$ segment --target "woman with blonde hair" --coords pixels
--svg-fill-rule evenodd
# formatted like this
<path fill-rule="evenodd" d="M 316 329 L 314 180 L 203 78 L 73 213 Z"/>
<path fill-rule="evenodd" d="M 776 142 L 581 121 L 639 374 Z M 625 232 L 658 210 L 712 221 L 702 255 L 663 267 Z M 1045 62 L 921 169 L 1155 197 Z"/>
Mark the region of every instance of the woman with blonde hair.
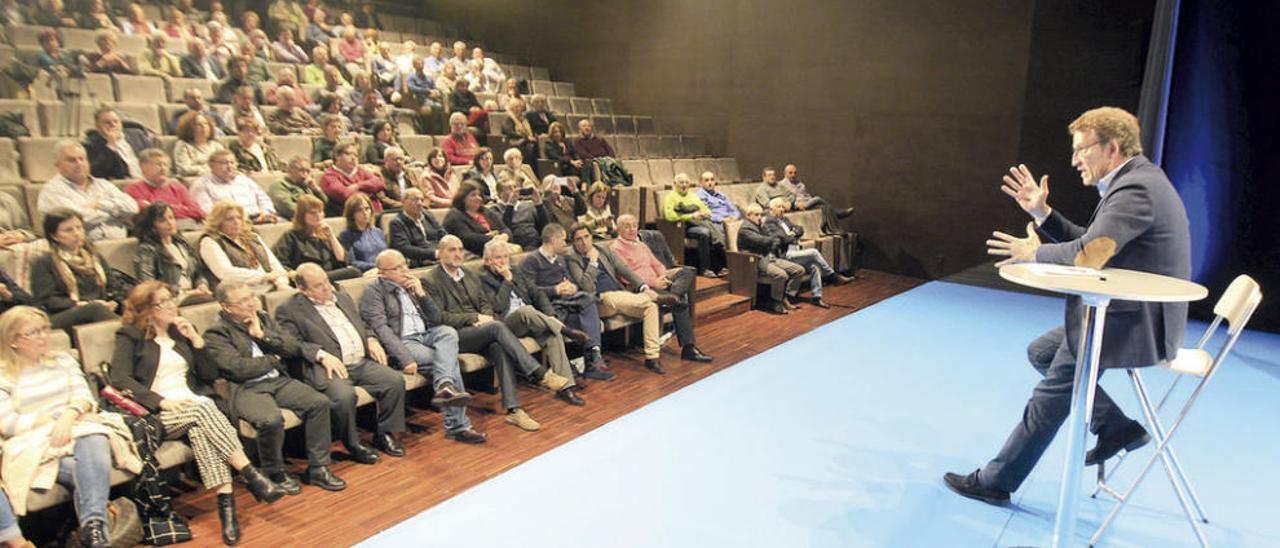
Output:
<path fill-rule="evenodd" d="M 607 184 L 597 181 L 589 186 L 586 192 L 587 198 L 586 210 L 577 220 L 587 226 L 594 237 L 600 239 L 610 239 L 616 236 L 616 219 L 608 202 L 610 188 Z"/>
<path fill-rule="evenodd" d="M 205 229 L 198 242 L 198 248 L 201 258 L 212 276 L 215 285 L 224 281 L 233 280 L 245 283 L 261 294 L 276 289 L 284 289 L 289 286 L 290 273 L 282 264 L 254 231 L 241 206 L 231 202 L 217 202 L 206 218 Z"/>
<path fill-rule="evenodd" d="M 271 503 L 286 493 L 251 464 L 242 447 L 237 433 L 213 399 L 217 396 L 212 383 L 219 377 L 217 365 L 205 354 L 205 341 L 192 323 L 178 314 L 177 293 L 163 281 L 149 280 L 136 286 L 126 299 L 120 328 L 116 333 L 110 372 L 112 385 L 129 391 L 137 402 L 158 416 L 168 439 L 187 438 L 194 454 L 198 470 L 206 488 L 216 490 L 223 542 L 234 545 L 241 536 L 235 509 L 232 470 L 238 471 L 255 500 Z"/>
<path fill-rule="evenodd" d="M 360 277 L 361 272 L 347 264 L 345 250 L 328 224 L 324 222 L 325 203 L 313 196 L 305 195 L 300 197 L 296 203 L 292 229 L 284 234 L 273 248 L 274 253 L 288 268 L 295 269 L 300 265 L 308 262 L 317 264 L 323 268 L 331 281 Z"/>
<path fill-rule="evenodd" d="M 111 270 L 102 257 L 95 253 L 91 243 L 86 238 L 82 217 L 72 209 L 59 208 L 45 214 L 43 226 L 50 250 L 32 263 L 30 273 L 31 291 L 37 304 L 52 315 L 52 323 L 55 328 L 64 329 L 75 325 L 115 319 L 118 306 L 115 296 L 110 294 Z"/>
<path fill-rule="evenodd" d="M 52 486 L 36 478 L 52 479 L 72 490 L 79 523 L 78 539 L 86 546 L 106 548 L 111 545 L 107 523 L 107 508 L 113 459 L 112 446 L 132 447 L 121 417 L 108 413 L 97 414 L 97 402 L 77 361 L 66 352 L 50 351 L 50 318 L 41 310 L 27 306 L 17 306 L 0 315 L 0 435 L 3 439 L 5 476 L 4 489 L 17 516 L 26 514 L 28 497 L 33 489 L 46 489 Z M 128 468 L 140 470 L 137 454 L 120 456 Z"/>
<path fill-rule="evenodd" d="M 175 170 L 179 176 L 188 177 L 206 175 L 210 173 L 209 160 L 214 153 L 226 149 L 220 142 L 214 139 L 214 125 L 207 115 L 197 112 L 189 112 L 179 117 L 175 132 L 179 140 L 175 143 L 173 155 Z"/>

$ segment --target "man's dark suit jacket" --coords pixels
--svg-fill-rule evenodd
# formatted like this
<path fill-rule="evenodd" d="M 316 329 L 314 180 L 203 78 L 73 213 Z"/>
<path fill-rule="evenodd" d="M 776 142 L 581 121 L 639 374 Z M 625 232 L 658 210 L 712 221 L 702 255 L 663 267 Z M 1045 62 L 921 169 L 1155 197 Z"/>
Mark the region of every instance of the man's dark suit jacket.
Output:
<path fill-rule="evenodd" d="M 792 244 L 798 244 L 804 233 L 803 227 L 797 225 L 784 217 L 767 216 L 763 221 L 764 228 L 768 234 L 777 237 L 780 241 L 780 246 L 784 252 L 786 247 Z M 791 230 L 791 235 L 787 235 L 784 226 Z"/>
<path fill-rule="evenodd" d="M 180 63 L 184 78 L 192 78 L 205 79 L 209 76 L 200 62 L 189 55 L 182 56 Z M 226 75 L 225 71 L 221 64 L 216 59 L 212 59 L 210 65 L 213 69 L 213 76 L 218 80 L 222 80 Z"/>
<path fill-rule="evenodd" d="M 492 304 L 487 297 L 484 285 L 477 270 L 463 267 L 465 274 L 460 282 L 455 282 L 444 270 L 442 266 L 438 265 L 428 271 L 424 279 L 424 287 L 433 300 L 438 304 L 442 311 L 443 321 L 446 325 L 459 329 L 472 326 L 477 320 L 480 314 L 497 317 Z"/>
<path fill-rule="evenodd" d="M 436 250 L 440 239 L 447 234 L 429 211 L 423 210 L 424 224 L 427 230 L 426 234 L 403 212 L 396 215 L 389 224 L 389 231 L 390 247 L 399 251 L 408 259 L 412 267 L 419 267 L 434 263 L 436 259 Z"/>
<path fill-rule="evenodd" d="M 301 348 L 297 340 L 283 330 L 265 312 L 259 311 L 258 315 L 265 335 L 260 339 L 251 338 L 247 326 L 229 317 L 225 312 L 220 312 L 218 320 L 202 334 L 205 339 L 208 358 L 216 364 L 221 377 L 228 380 L 229 393 L 228 397 L 229 413 L 234 425 L 237 415 L 235 408 L 236 396 L 243 383 L 266 374 L 274 369 L 288 379 L 289 373 L 283 359 L 301 359 Z M 264 355 L 256 358 L 252 354 L 252 346 L 255 341 Z"/>
<path fill-rule="evenodd" d="M 388 354 L 389 358 L 399 365 L 414 363 L 414 359 L 405 346 L 401 338 L 403 315 L 402 305 L 396 289 L 398 285 L 386 279 L 380 278 L 367 287 L 361 297 L 360 314 L 368 328 L 371 329 Z M 427 329 L 443 324 L 443 315 L 430 297 L 415 298 L 410 293 L 410 298 L 414 303 Z"/>
<path fill-rule="evenodd" d="M 645 285 L 642 279 L 602 243 L 593 243 L 599 254 L 598 266 L 591 266 L 586 256 L 580 253 L 575 249 L 571 249 L 564 257 L 573 282 L 584 292 L 596 295 L 598 300 L 597 278 L 601 267 L 626 291 L 639 292 L 641 287 Z"/>
<path fill-rule="evenodd" d="M 120 154 L 109 148 L 105 139 L 95 128 L 86 132 L 87 140 L 82 144 L 86 149 L 86 154 L 90 162 L 91 174 L 95 177 L 110 179 L 131 179 L 127 164 Z M 146 129 L 133 122 L 127 122 L 123 132 L 125 140 L 133 150 L 135 155 L 140 154 L 143 150 L 155 147 L 154 143 Z"/>
<path fill-rule="evenodd" d="M 1142 156 L 1136 156 L 1119 169 L 1086 227 L 1077 226 L 1055 210 L 1037 230 L 1046 240 L 1036 253 L 1036 262 L 1144 271 L 1189 280 L 1191 273 L 1189 222 L 1181 199 L 1163 171 Z M 1184 338 L 1188 303 L 1145 303 L 1113 299 L 1106 314 L 1101 360 L 1102 368 L 1149 366 L 1174 357 Z M 1083 306 L 1081 299 L 1073 296 L 1067 299 L 1065 323 L 1067 343 L 1074 354 L 1078 352 Z M 1107 257 L 1104 250 L 1114 245 L 1115 252 L 1103 265 L 1097 263 Z"/>
<path fill-rule="evenodd" d="M 484 245 L 492 238 L 484 228 L 461 209 L 450 207 L 443 223 L 446 231 L 462 240 L 465 249 L 477 255 L 483 255 Z M 498 214 L 486 208 L 482 208 L 481 211 L 490 226 L 490 230 L 495 230 L 506 234 L 510 237 L 511 233 Z"/>
<path fill-rule="evenodd" d="M 548 295 L 544 292 L 533 290 L 528 280 L 517 271 L 513 270 L 512 281 L 508 281 L 486 267 L 479 269 L 480 278 L 486 293 L 492 304 L 494 310 L 498 316 L 504 316 L 510 312 L 512 295 L 518 295 L 523 302 L 550 316 L 557 316 Z"/>
<path fill-rule="evenodd" d="M 781 244 L 780 238 L 770 233 L 766 227 L 754 223 L 746 219 L 740 226 L 737 236 L 737 246 L 739 250 L 757 255 L 761 258 L 757 262 L 758 273 L 764 274 L 767 270 L 768 265 L 780 256 L 779 248 Z"/>
<path fill-rule="evenodd" d="M 342 350 L 338 339 L 310 299 L 301 293 L 296 293 L 276 309 L 275 316 L 282 329 L 299 341 L 302 356 L 309 365 L 303 380 L 318 390 L 323 391 L 328 387 L 329 379 L 325 369 L 315 358 L 318 350 L 322 350 L 342 360 Z M 353 325 L 360 337 L 362 356 L 367 356 L 367 340 L 370 334 L 354 302 L 349 295 L 335 291 L 336 305 Z"/>

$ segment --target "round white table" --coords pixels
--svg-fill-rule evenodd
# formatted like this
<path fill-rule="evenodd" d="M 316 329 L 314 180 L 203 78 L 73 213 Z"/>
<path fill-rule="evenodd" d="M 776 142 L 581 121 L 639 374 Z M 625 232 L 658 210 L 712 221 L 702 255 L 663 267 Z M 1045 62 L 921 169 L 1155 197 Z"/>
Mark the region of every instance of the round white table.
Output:
<path fill-rule="evenodd" d="M 1150 273 L 1120 269 L 1097 270 L 1038 263 L 1025 263 L 1003 266 L 999 271 L 1001 277 L 1014 283 L 1046 291 L 1081 296 L 1084 306 L 1070 414 L 1067 420 L 1067 454 L 1063 469 L 1052 541 L 1054 548 L 1069 545 L 1074 533 L 1080 479 L 1084 465 L 1086 437 L 1088 433 L 1097 381 L 1106 310 L 1112 299 L 1146 302 L 1185 302 L 1201 300 L 1209 294 L 1206 288 L 1191 281 Z"/>

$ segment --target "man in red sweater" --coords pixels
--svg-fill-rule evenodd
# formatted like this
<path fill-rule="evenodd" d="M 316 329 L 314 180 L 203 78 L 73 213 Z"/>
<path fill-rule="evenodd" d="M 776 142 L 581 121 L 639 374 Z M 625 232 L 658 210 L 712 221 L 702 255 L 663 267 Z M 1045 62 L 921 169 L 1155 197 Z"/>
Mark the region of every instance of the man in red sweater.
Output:
<path fill-rule="evenodd" d="M 358 192 L 366 194 L 371 198 L 374 212 L 381 212 L 382 206 L 379 197 L 385 190 L 385 185 L 381 176 L 359 167 L 358 163 L 357 144 L 352 142 L 338 144 L 334 149 L 334 164 L 323 173 L 320 179 L 321 188 L 329 198 L 326 215 L 332 217 L 342 216 L 343 208 L 347 199 Z"/>
<path fill-rule="evenodd" d="M 170 160 L 164 151 L 153 148 L 141 151 L 138 155 L 143 178 L 126 186 L 123 191 L 134 199 L 140 209 L 155 201 L 163 201 L 171 207 L 178 222 L 178 230 L 200 230 L 204 214 L 182 183 L 170 176 Z"/>

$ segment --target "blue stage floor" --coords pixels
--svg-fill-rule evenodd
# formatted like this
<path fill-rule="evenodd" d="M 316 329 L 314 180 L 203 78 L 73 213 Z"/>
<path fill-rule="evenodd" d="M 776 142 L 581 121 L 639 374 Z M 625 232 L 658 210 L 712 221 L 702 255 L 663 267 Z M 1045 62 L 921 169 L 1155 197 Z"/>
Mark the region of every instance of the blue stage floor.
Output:
<path fill-rule="evenodd" d="M 1061 300 L 934 282 L 863 310 L 741 363 L 638 410 L 471 489 L 364 542 L 365 546 L 657 547 L 1046 546 L 1052 528 L 1063 448 L 1059 438 L 1007 509 L 994 507 L 952 495 L 939 479 L 945 471 L 970 472 L 993 455 L 1019 417 L 1038 376 L 1026 362 L 1025 344 L 1063 320 Z M 1249 332 L 1204 395 L 1174 443 L 1212 521 L 1205 530 L 1213 546 L 1280 546 L 1280 335 Z M 1105 538 L 1101 546 L 1192 546 L 1195 542 L 1159 466 Z M 1136 418 L 1138 409 L 1125 375 L 1111 372 L 1101 382 L 1124 409 Z M 1111 503 L 1082 500 L 1077 537 L 1082 546 Z M 1151 369 L 1146 377 L 1152 393 L 1162 393 L 1171 376 Z M 1136 458 L 1119 473 L 1124 485 L 1139 466 Z M 1205 325 L 1192 323 L 1187 339 L 1197 341 Z"/>

